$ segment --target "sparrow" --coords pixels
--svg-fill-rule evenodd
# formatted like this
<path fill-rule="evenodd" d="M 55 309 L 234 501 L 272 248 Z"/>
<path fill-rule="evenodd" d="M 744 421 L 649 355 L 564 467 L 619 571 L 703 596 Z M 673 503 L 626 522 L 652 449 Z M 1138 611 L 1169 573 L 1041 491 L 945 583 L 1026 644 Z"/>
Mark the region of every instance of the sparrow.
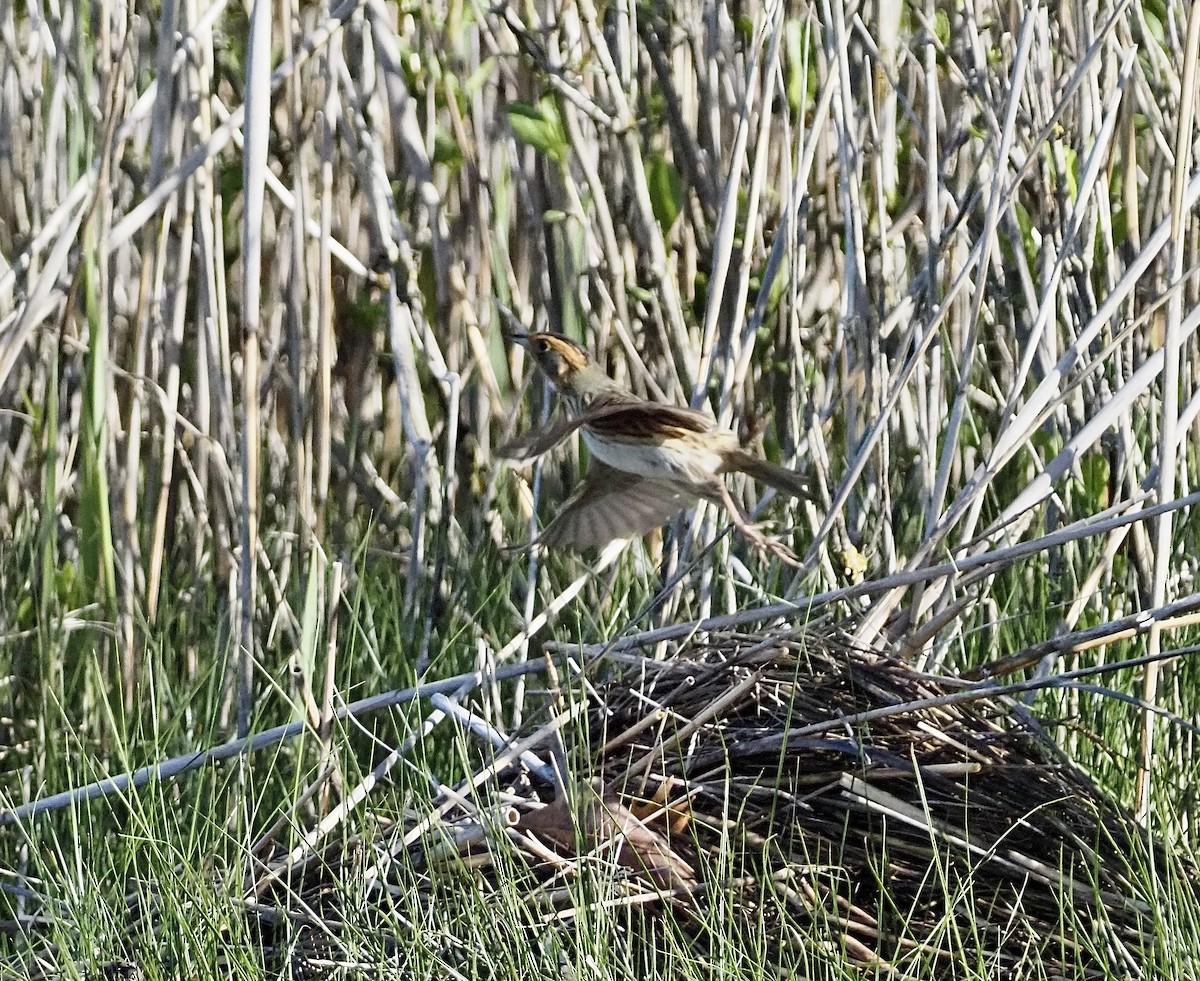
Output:
<path fill-rule="evenodd" d="M 516 438 L 500 448 L 499 455 L 518 461 L 536 459 L 579 430 L 590 453 L 589 468 L 582 482 L 533 544 L 581 549 L 603 546 L 615 539 L 645 534 L 701 499 L 724 506 L 737 530 L 754 546 L 775 555 L 792 566 L 799 563 L 788 546 L 766 536 L 748 518 L 728 490 L 722 475 L 737 471 L 792 497 L 812 499 L 805 477 L 763 459 L 743 447 L 738 436 L 698 410 L 644 399 L 612 379 L 579 345 L 560 333 L 509 333 L 512 340 L 527 349 L 566 409 L 566 417 L 540 431 Z"/>

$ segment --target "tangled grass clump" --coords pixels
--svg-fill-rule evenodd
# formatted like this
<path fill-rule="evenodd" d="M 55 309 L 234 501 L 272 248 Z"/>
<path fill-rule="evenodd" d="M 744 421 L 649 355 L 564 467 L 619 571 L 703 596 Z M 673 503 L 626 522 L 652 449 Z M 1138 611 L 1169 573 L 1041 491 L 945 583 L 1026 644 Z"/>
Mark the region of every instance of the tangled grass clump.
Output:
<path fill-rule="evenodd" d="M 667 661 L 630 659 L 616 676 L 589 691 L 584 742 L 574 751 L 589 777 L 565 781 L 565 792 L 524 766 L 508 766 L 471 782 L 494 790 L 448 794 L 431 813 L 413 814 L 373 872 L 426 917 L 474 902 L 493 903 L 505 920 L 501 896 L 516 885 L 524 907 L 513 929 L 537 939 L 557 930 L 569 948 L 596 910 L 623 909 L 626 918 L 612 931 L 634 963 L 668 947 L 663 931 L 689 945 L 699 964 L 716 958 L 713 944 L 738 936 L 781 970 L 792 971 L 819 955 L 914 973 L 931 965 L 976 966 L 987 976 L 1023 976 L 1032 966 L 1053 976 L 1086 977 L 1113 970 L 1138 976 L 1156 941 L 1150 899 L 1142 894 L 1147 868 L 1171 875 L 1166 852 L 1057 748 L 1025 708 L 986 687 L 930 675 L 824 634 L 788 631 L 718 636 L 683 648 Z M 549 726 L 516 735 L 516 743 L 531 745 Z M 447 936 L 447 950 L 466 958 L 459 941 Z"/>

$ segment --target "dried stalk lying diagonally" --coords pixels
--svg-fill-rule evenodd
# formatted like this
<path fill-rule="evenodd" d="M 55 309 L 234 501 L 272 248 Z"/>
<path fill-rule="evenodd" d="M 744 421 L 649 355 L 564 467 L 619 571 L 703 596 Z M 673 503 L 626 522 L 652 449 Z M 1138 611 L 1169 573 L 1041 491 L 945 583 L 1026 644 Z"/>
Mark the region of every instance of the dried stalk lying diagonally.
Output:
<path fill-rule="evenodd" d="M 481 771 L 466 789 L 447 793 L 432 815 L 412 814 L 390 848 L 376 852 L 364 893 L 391 898 L 387 927 L 403 950 L 405 932 L 418 922 L 446 941 L 444 956 L 477 971 L 489 958 L 472 937 L 458 937 L 455 908 L 482 903 L 495 910 L 496 936 L 542 938 L 555 929 L 569 947 L 576 919 L 602 909 L 627 917 L 612 936 L 632 946 L 628 963 L 653 961 L 668 927 L 702 960 L 718 960 L 714 937 L 723 929 L 759 939 L 748 947 L 788 976 L 806 974 L 813 958 L 830 954 L 904 974 L 969 966 L 990 977 L 1023 977 L 1032 957 L 1048 976 L 1086 977 L 1097 971 L 1137 976 L 1156 943 L 1150 905 L 1141 894 L 1152 859 L 1159 873 L 1179 867 L 1049 741 L 1025 710 L 993 693 L 963 700 L 967 684 L 927 675 L 820 634 L 721 635 L 663 661 L 627 662 L 619 676 L 590 690 L 587 718 L 572 757 L 590 768 L 590 780 L 569 781 L 564 797 L 519 765 Z M 511 903 L 514 883 L 525 898 L 518 916 Z"/>

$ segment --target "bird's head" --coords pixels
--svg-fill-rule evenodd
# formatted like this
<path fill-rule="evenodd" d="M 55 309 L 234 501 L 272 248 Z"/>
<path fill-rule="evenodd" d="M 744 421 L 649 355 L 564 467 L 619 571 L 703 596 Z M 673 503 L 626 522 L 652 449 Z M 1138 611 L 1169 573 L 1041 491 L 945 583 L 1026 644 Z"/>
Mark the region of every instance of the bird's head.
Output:
<path fill-rule="evenodd" d="M 513 333 L 509 335 L 514 341 L 527 349 L 533 357 L 539 368 L 554 387 L 558 391 L 571 390 L 582 374 L 587 374 L 592 361 L 582 347 L 562 334 L 547 332 L 530 333 Z"/>

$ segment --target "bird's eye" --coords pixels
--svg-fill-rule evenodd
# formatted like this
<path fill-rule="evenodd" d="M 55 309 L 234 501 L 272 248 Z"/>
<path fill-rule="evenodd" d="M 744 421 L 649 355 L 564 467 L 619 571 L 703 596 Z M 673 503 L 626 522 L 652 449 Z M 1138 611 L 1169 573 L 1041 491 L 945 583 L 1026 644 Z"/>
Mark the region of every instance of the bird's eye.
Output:
<path fill-rule="evenodd" d="M 550 344 L 544 339 L 539 339 L 536 343 L 536 347 L 538 351 L 544 353 L 550 351 Z"/>

